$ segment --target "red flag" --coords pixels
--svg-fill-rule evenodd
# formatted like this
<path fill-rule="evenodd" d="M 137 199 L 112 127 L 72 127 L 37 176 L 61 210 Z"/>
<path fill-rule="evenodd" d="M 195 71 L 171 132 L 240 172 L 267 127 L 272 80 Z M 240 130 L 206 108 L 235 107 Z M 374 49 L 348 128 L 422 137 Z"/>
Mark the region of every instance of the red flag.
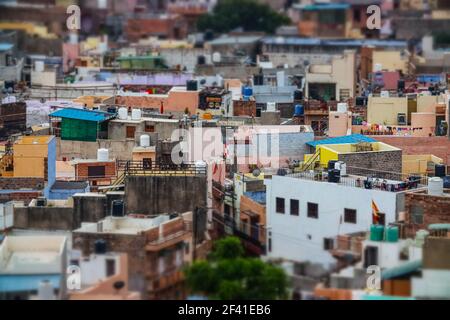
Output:
<path fill-rule="evenodd" d="M 161 100 L 160 113 L 161 114 L 165 113 L 164 112 L 164 108 L 163 103 Z"/>

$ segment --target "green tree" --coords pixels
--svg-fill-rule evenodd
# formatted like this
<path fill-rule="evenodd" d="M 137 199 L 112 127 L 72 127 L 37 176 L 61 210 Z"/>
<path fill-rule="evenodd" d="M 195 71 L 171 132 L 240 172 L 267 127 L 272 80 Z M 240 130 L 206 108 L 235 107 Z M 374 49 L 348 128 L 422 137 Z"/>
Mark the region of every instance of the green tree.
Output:
<path fill-rule="evenodd" d="M 238 27 L 242 27 L 244 31 L 263 31 L 269 33 L 274 33 L 277 28 L 283 25 L 290 24 L 290 19 L 286 16 L 278 13 L 272 9 L 266 4 L 261 4 L 254 0 L 220 0 L 211 13 L 205 14 L 200 17 L 198 21 L 198 29 L 201 31 L 205 31 L 209 29 L 219 33 L 228 32 Z"/>
<path fill-rule="evenodd" d="M 229 237 L 217 241 L 209 261 L 199 261 L 195 262 L 185 270 L 186 281 L 192 292 L 204 294 L 213 299 L 229 300 L 276 299 L 282 299 L 287 297 L 287 278 L 283 270 L 278 267 L 264 262 L 257 258 L 248 258 L 244 257 L 244 250 L 238 238 L 234 237 Z"/>

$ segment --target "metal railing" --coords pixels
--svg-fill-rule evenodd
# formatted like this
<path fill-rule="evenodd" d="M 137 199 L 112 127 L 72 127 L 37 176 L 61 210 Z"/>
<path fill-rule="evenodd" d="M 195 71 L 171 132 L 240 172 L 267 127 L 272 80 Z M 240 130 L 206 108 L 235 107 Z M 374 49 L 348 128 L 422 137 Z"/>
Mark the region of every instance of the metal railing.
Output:
<path fill-rule="evenodd" d="M 423 176 L 409 176 L 403 180 L 401 172 L 397 174 L 393 173 L 392 174 L 400 178 L 397 180 L 388 180 L 383 178 L 359 176 L 340 176 L 338 184 L 340 185 L 359 188 L 369 189 L 392 192 L 397 192 L 417 189 L 427 185 L 427 178 Z M 308 172 L 303 172 L 288 174 L 289 177 L 313 181 L 324 182 L 328 182 L 328 173 L 324 171 L 306 171 Z"/>
<path fill-rule="evenodd" d="M 153 175 L 176 176 L 202 176 L 207 174 L 207 167 L 197 166 L 193 163 L 185 163 L 180 165 L 167 163 L 155 163 L 151 161 L 143 160 L 145 161 L 137 161 L 117 160 L 117 168 L 119 172 L 123 172 L 125 176 Z"/>

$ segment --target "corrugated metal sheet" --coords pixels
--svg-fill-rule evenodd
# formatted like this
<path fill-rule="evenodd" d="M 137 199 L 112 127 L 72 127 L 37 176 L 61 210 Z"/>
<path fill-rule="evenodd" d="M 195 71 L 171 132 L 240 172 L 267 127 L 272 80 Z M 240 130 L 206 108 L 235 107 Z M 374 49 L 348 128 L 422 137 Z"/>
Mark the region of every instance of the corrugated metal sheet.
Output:
<path fill-rule="evenodd" d="M 378 141 L 370 137 L 359 134 L 354 134 L 352 135 L 330 138 L 322 140 L 308 142 L 306 143 L 310 146 L 315 147 L 319 145 L 336 144 L 347 144 L 351 143 L 368 142 L 376 142 Z"/>
<path fill-rule="evenodd" d="M 102 122 L 110 119 L 115 117 L 115 114 L 99 111 L 88 110 L 82 109 L 69 108 L 65 108 L 52 113 L 48 116 L 52 117 L 56 117 L 69 119 L 73 119 L 87 121 Z"/>

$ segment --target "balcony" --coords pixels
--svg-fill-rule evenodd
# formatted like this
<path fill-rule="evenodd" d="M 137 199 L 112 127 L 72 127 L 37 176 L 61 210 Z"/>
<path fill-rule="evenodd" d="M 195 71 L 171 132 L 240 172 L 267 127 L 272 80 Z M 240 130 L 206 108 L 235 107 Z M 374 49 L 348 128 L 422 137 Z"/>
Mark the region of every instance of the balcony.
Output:
<path fill-rule="evenodd" d="M 192 222 L 185 222 L 183 229 L 175 232 L 167 236 L 163 237 L 159 237 L 158 239 L 148 242 L 145 247 L 146 251 L 153 252 L 157 252 L 166 248 L 173 246 L 177 244 L 191 239 L 192 237 Z"/>

